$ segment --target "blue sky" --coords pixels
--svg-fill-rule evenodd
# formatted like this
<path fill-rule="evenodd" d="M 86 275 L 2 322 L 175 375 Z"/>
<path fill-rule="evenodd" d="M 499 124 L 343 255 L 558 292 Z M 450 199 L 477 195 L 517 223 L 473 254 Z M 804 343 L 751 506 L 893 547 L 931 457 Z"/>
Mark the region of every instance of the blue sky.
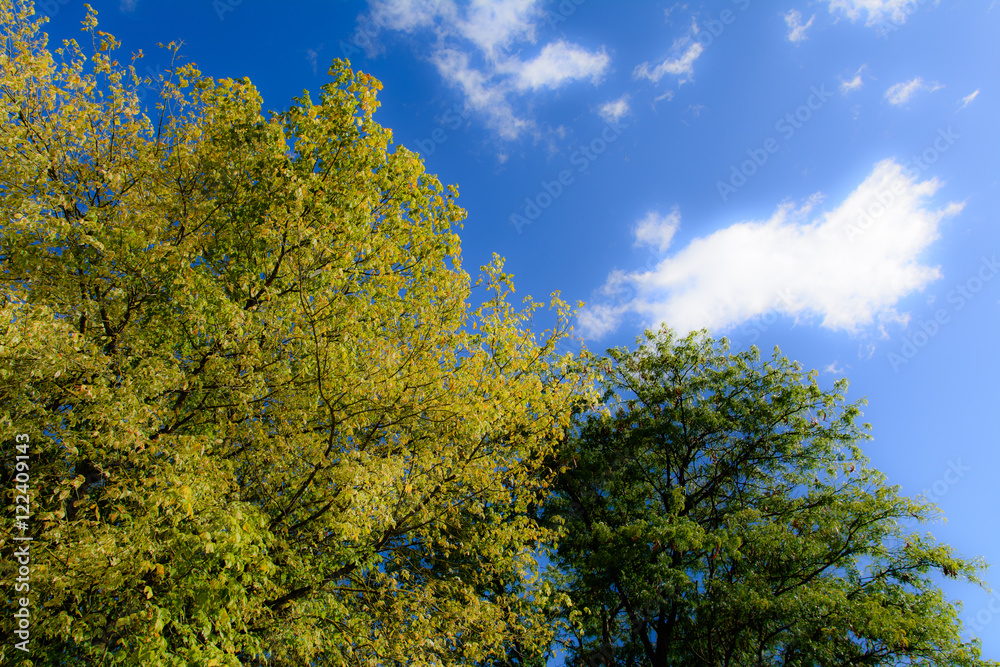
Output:
<path fill-rule="evenodd" d="M 569 0 L 266 2 L 262 0 L 93 0 L 103 28 L 122 40 L 125 54 L 142 48 L 150 74 L 169 67 L 169 55 L 155 43 L 183 40 L 182 55 L 214 78 L 247 76 L 260 88 L 267 108 L 281 110 L 305 89 L 317 92 L 332 58 L 344 57 L 385 84 L 377 120 L 393 130 L 396 143 L 423 153 L 428 171 L 458 186 L 469 216 L 462 231 L 464 268 L 473 273 L 496 252 L 505 257 L 519 293 L 542 299 L 556 289 L 569 301 L 586 301 L 576 326 L 591 350 L 631 344 L 644 327 L 666 323 L 681 331 L 707 327 L 741 347 L 780 348 L 820 374 L 825 385 L 841 375 L 851 378 L 851 398 L 868 397 L 865 419 L 874 425 L 868 456 L 906 495 L 928 494 L 948 518 L 929 530 L 967 556 L 981 556 L 994 565 L 987 577 L 999 594 L 947 583 L 948 597 L 963 600 L 966 626 L 983 641 L 984 656 L 1000 660 L 1000 514 L 997 334 L 1000 312 L 1000 236 L 997 152 L 1000 147 L 1000 2 L 909 0 L 716 0 L 712 2 L 613 2 Z M 78 0 L 49 0 L 37 6 L 51 16 L 50 33 L 56 38 L 75 36 L 84 11 Z"/>

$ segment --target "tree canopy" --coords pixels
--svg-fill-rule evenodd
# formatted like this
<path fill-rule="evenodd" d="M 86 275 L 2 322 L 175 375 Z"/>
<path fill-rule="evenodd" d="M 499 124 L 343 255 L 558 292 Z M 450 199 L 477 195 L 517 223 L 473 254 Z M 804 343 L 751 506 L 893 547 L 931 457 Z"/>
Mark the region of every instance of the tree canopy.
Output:
<path fill-rule="evenodd" d="M 779 352 L 763 363 L 755 349 L 735 355 L 703 332 L 679 340 L 668 328 L 602 361 L 557 352 L 570 333 L 571 308 L 553 293 L 547 329 L 537 333 L 540 304 L 528 297 L 515 307 L 512 282 L 497 255 L 474 281 L 462 268 L 458 232 L 465 217 L 454 186 L 446 187 L 374 120 L 380 82 L 336 60 L 315 102 L 306 92 L 282 113 L 263 113 L 260 95 L 248 80 L 212 79 L 179 58 L 160 81 L 143 80 L 114 57 L 119 45 L 89 10 L 83 26 L 92 48 L 68 41 L 52 51 L 29 2 L 0 0 L 0 440 L 4 441 L 1 583 L 10 607 L 21 570 L 8 545 L 30 550 L 30 650 L 0 646 L 2 664 L 198 666 L 409 665 L 543 665 L 561 645 L 572 665 L 981 665 L 977 643 L 963 641 L 957 611 L 937 586 L 940 575 L 978 583 L 981 566 L 915 529 L 934 516 L 934 506 L 903 497 L 863 457 L 860 404 L 845 403 L 846 380 L 827 390 Z M 5 612 L 0 637 L 12 637 L 20 622 Z M 539 560 L 547 552 L 552 568 L 540 578 Z M 607 389 L 603 413 L 595 379 Z M 139 92 L 159 90 L 148 107 Z"/>
<path fill-rule="evenodd" d="M 529 593 L 537 549 L 549 536 L 527 512 L 547 484 L 538 468 L 569 424 L 571 405 L 588 387 L 574 360 L 554 353 L 567 331 L 570 311 L 554 294 L 555 326 L 537 336 L 531 330 L 538 304 L 510 305 L 513 288 L 499 258 L 483 269 L 481 307 L 469 306 L 472 280 L 460 267 L 458 192 L 425 172 L 419 155 L 391 144 L 391 132 L 373 121 L 379 82 L 336 61 L 316 102 L 306 93 L 283 113 L 263 115 L 260 96 L 250 82 L 206 77 L 192 64 L 176 65 L 162 82 L 145 82 L 115 59 L 117 40 L 99 29 L 92 9 L 84 24 L 92 52 L 69 40 L 51 52 L 28 3 L 0 0 L 4 47 L 0 56 L 0 440 L 10 444 L 19 433 L 30 436 L 31 650 L 26 656 L 5 642 L 2 659 L 37 665 L 468 664 L 503 655 L 513 647 L 544 647 L 552 632 L 540 622 L 540 592 Z M 5 453 L 3 543 L 12 538 L 13 462 Z M 4 554 L 0 585 L 12 592 L 17 563 Z M 147 110 L 136 90 L 159 85 L 155 106 Z M 17 622 L 4 614 L 0 634 L 8 638 Z"/>
<path fill-rule="evenodd" d="M 807 373 L 776 350 L 771 360 L 762 361 L 756 348 L 736 354 L 703 331 L 681 339 L 667 328 L 647 334 L 635 350 L 613 349 L 602 373 L 610 411 L 586 415 L 560 454 L 566 468 L 555 484 L 555 500 L 546 506 L 547 519 L 566 528 L 554 554 L 555 582 L 570 598 L 562 610 L 569 665 L 980 665 L 978 643 L 963 642 L 956 606 L 945 599 L 935 577 L 961 578 L 977 583 L 982 563 L 963 559 L 915 526 L 936 516 L 934 506 L 901 496 L 880 472 L 870 468 L 858 444 L 867 438 L 867 425 L 857 425 L 861 403 L 845 403 L 846 379 L 823 391 L 814 371 Z"/>

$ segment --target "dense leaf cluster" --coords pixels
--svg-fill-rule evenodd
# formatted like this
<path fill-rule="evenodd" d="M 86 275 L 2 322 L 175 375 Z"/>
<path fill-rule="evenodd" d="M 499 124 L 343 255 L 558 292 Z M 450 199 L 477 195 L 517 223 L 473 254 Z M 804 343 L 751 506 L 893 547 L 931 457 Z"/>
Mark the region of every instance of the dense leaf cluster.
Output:
<path fill-rule="evenodd" d="M 530 329 L 535 303 L 514 310 L 501 260 L 485 268 L 483 306 L 469 308 L 471 280 L 461 268 L 457 227 L 466 214 L 415 154 L 401 147 L 390 152 L 391 133 L 372 120 L 379 82 L 336 62 L 317 102 L 305 95 L 284 113 L 264 117 L 258 92 L 246 81 L 212 80 L 190 65 L 174 67 L 163 82 L 145 82 L 112 59 L 118 43 L 89 15 L 84 25 L 95 46 L 89 56 L 72 41 L 50 53 L 28 5 L 0 0 L 4 50 L 0 57 L 0 369 L 0 441 L 30 435 L 32 570 L 31 664 L 215 665 L 404 664 L 473 663 L 517 645 L 543 651 L 552 633 L 538 614 L 539 599 L 524 592 L 535 567 L 533 552 L 551 536 L 526 512 L 546 483 L 538 468 L 569 424 L 571 399 L 584 390 L 584 377 L 553 351 L 567 328 L 567 306 L 554 297 L 558 323 L 538 340 Z M 5 553 L 0 570 L 5 597 L 11 595 L 17 563 Z M 154 109 L 144 108 L 136 89 L 154 84 L 162 89 Z M 5 454 L 4 496 L 13 503 L 13 459 Z M 4 514 L 4 544 L 17 531 Z M 0 634 L 8 638 L 14 621 L 5 613 Z M 5 640 L 3 661 L 21 657 Z"/>

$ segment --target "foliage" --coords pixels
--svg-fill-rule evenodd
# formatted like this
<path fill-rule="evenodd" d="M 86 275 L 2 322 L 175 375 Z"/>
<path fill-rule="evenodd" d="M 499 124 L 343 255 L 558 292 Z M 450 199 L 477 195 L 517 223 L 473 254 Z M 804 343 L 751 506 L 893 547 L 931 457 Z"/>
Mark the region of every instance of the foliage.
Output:
<path fill-rule="evenodd" d="M 31 651 L 25 665 L 468 664 L 502 656 L 510 646 L 546 647 L 552 632 L 539 621 L 545 593 L 532 587 L 535 549 L 551 536 L 527 512 L 547 484 L 537 468 L 569 425 L 570 404 L 590 390 L 576 360 L 553 353 L 568 329 L 569 308 L 554 295 L 557 324 L 537 338 L 531 331 L 535 302 L 516 310 L 507 300 L 513 290 L 498 258 L 483 270 L 487 297 L 477 309 L 467 305 L 473 285 L 461 266 L 457 233 L 465 213 L 414 153 L 400 147 L 390 152 L 391 133 L 373 121 L 379 82 L 336 61 L 317 103 L 304 93 L 287 112 L 262 116 L 260 95 L 248 81 L 213 80 L 189 64 L 175 66 L 163 82 L 143 81 L 115 60 L 116 39 L 100 30 L 91 9 L 83 27 L 95 46 L 89 56 L 72 40 L 51 52 L 28 3 L 0 0 L 4 48 L 0 58 L 0 405 L 0 439 L 9 444 L 21 432 L 31 436 Z M 13 448 L 4 453 L 4 498 L 13 503 Z M 6 555 L 0 567 L 0 587 L 11 592 L 15 565 Z M 155 110 L 143 108 L 137 89 L 159 85 Z M 3 543 L 19 533 L 4 513 Z M 11 614 L 3 614 L 0 634 L 11 637 Z M 5 642 L 4 663 L 23 657 Z"/>
<path fill-rule="evenodd" d="M 806 374 L 778 352 L 762 363 L 756 349 L 735 354 L 703 332 L 680 339 L 668 329 L 648 333 L 637 350 L 611 349 L 603 377 L 613 412 L 589 415 L 561 453 L 565 469 L 556 482 L 557 500 L 546 507 L 548 521 L 566 526 L 555 554 L 555 582 L 570 598 L 562 610 L 570 665 L 980 665 L 978 643 L 963 643 L 955 606 L 944 598 L 933 577 L 940 575 L 976 582 L 981 563 L 958 558 L 951 548 L 912 528 L 934 516 L 935 507 L 900 496 L 881 473 L 870 468 L 857 443 L 867 437 L 867 425 L 857 426 L 861 404 L 845 404 L 846 379 L 827 391 L 819 387 L 815 371 Z"/>

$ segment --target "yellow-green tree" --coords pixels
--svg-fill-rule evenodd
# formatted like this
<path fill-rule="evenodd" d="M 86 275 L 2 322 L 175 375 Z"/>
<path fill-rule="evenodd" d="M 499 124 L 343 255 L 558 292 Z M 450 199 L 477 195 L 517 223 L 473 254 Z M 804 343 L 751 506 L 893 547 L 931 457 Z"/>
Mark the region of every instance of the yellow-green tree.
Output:
<path fill-rule="evenodd" d="M 16 564 L 10 553 L 13 536 L 31 535 L 31 638 L 27 655 L 4 643 L 2 660 L 38 665 L 463 664 L 487 661 L 516 647 L 546 647 L 551 634 L 538 612 L 544 596 L 531 588 L 535 548 L 550 536 L 527 511 L 547 485 L 538 468 L 567 428 L 571 403 L 588 390 L 584 372 L 553 348 L 567 332 L 568 307 L 553 295 L 554 326 L 536 337 L 531 331 L 535 302 L 510 306 L 511 285 L 499 258 L 484 269 L 482 307 L 467 306 L 472 285 L 460 266 L 458 192 L 425 173 L 419 156 L 401 147 L 390 152 L 391 133 L 372 120 L 379 82 L 336 62 L 317 103 L 304 94 L 287 112 L 262 116 L 260 95 L 248 81 L 213 80 L 189 64 L 172 69 L 152 110 L 142 107 L 135 69 L 113 60 L 118 45 L 89 12 L 84 27 L 94 49 L 67 42 L 51 52 L 28 3 L 0 0 L 4 47 L 0 60 L 0 436 L 5 445 L 2 587 L 10 603 Z M 24 532 L 13 521 L 15 435 L 28 434 L 32 515 Z M 4 612 L 0 635 L 13 636 L 11 615 Z"/>

